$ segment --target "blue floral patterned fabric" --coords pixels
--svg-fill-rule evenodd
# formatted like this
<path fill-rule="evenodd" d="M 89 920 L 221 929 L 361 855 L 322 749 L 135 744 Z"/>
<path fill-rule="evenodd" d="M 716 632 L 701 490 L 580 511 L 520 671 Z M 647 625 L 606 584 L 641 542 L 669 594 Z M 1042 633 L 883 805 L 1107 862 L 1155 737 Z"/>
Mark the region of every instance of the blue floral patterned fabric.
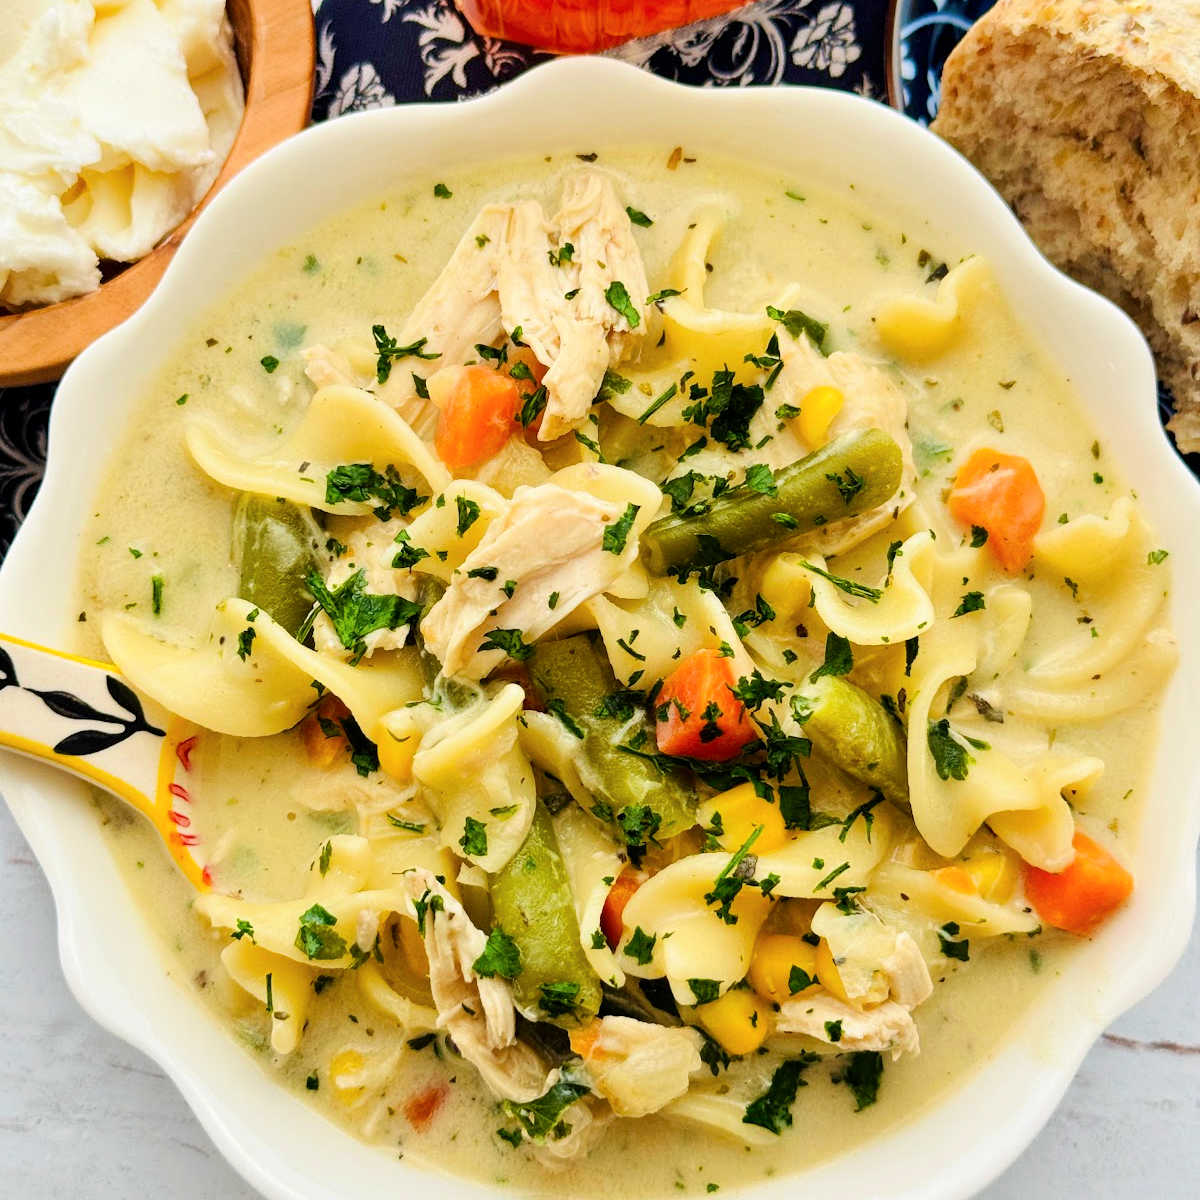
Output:
<path fill-rule="evenodd" d="M 675 80 L 697 86 L 805 84 L 837 87 L 896 103 L 918 119 L 927 120 L 935 113 L 941 64 L 956 41 L 992 0 L 758 0 L 734 12 L 614 48 L 609 54 Z M 319 122 L 352 111 L 417 101 L 453 101 L 488 92 L 547 56 L 531 49 L 475 34 L 451 0 L 313 0 L 317 53 L 313 118 Z M 44 469 L 48 417 L 54 387 L 0 390 L 0 554 L 6 549 L 34 497 Z"/>

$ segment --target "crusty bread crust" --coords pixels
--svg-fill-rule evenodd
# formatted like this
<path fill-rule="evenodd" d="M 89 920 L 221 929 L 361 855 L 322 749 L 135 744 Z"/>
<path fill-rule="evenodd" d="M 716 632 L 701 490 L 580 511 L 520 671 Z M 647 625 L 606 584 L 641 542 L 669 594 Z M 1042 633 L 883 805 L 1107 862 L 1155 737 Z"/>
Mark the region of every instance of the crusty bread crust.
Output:
<path fill-rule="evenodd" d="M 1051 260 L 1122 305 L 1141 326 L 1156 353 L 1160 374 L 1174 391 L 1176 414 L 1170 425 L 1182 450 L 1200 450 L 1200 0 L 1002 0 L 972 28 L 950 57 L 944 72 L 941 110 L 933 128 L 966 155 L 992 180 Z"/>

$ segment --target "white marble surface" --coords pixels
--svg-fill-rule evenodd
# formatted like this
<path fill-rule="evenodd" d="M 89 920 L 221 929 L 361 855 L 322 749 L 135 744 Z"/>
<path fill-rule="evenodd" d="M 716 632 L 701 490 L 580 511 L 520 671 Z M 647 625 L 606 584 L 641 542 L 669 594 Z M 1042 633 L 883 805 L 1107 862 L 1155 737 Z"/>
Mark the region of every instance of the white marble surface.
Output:
<path fill-rule="evenodd" d="M 174 1088 L 155 1065 L 93 1024 L 68 993 L 58 964 L 53 904 L 46 882 L 6 808 L 0 802 L 0 924 L 5 944 L 0 960 L 0 1023 L 6 1052 L 0 1057 L 0 1197 L 44 1200 L 172 1196 L 176 1200 L 252 1200 L 256 1194 L 220 1158 Z M 1160 990 L 1121 1020 L 1092 1051 L 1055 1116 L 1023 1157 L 983 1195 L 986 1200 L 1040 1200 L 1046 1198 L 1182 1200 L 1200 1195 L 1200 935 L 1194 933 L 1186 958 Z"/>

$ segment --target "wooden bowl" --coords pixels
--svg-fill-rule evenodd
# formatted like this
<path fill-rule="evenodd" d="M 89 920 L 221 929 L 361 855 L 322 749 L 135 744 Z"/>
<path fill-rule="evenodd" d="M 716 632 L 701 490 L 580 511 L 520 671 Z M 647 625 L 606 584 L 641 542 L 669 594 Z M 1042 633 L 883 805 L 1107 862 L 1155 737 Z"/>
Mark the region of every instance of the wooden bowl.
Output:
<path fill-rule="evenodd" d="M 146 256 L 119 271 L 92 293 L 18 313 L 0 316 L 0 386 L 20 386 L 56 380 L 85 347 L 132 314 L 152 292 L 195 218 L 217 191 L 246 164 L 308 123 L 311 109 L 315 58 L 315 39 L 310 0 L 228 0 L 228 13 L 235 33 L 235 48 L 245 88 L 245 114 L 229 155 L 211 188 L 191 214 Z"/>

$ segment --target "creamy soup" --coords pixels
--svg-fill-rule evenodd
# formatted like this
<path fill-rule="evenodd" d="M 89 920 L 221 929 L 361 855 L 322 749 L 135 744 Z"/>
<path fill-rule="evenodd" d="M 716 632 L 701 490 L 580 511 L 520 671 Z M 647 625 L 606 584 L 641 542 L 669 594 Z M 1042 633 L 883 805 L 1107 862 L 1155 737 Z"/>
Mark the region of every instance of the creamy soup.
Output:
<path fill-rule="evenodd" d="M 345 214 L 272 256 L 179 339 L 97 496 L 80 574 L 81 650 L 102 654 L 183 721 L 207 882 L 199 896 L 141 822 L 100 801 L 116 856 L 172 957 L 172 968 L 278 1081 L 384 1152 L 533 1195 L 700 1193 L 806 1168 L 912 1116 L 985 1063 L 1065 959 L 1125 898 L 1159 696 L 1175 657 L 1163 610 L 1170 566 L 1064 376 L 1004 300 L 987 264 L 916 219 L 900 224 L 877 199 L 666 149 L 520 161 L 419 183 Z"/>

